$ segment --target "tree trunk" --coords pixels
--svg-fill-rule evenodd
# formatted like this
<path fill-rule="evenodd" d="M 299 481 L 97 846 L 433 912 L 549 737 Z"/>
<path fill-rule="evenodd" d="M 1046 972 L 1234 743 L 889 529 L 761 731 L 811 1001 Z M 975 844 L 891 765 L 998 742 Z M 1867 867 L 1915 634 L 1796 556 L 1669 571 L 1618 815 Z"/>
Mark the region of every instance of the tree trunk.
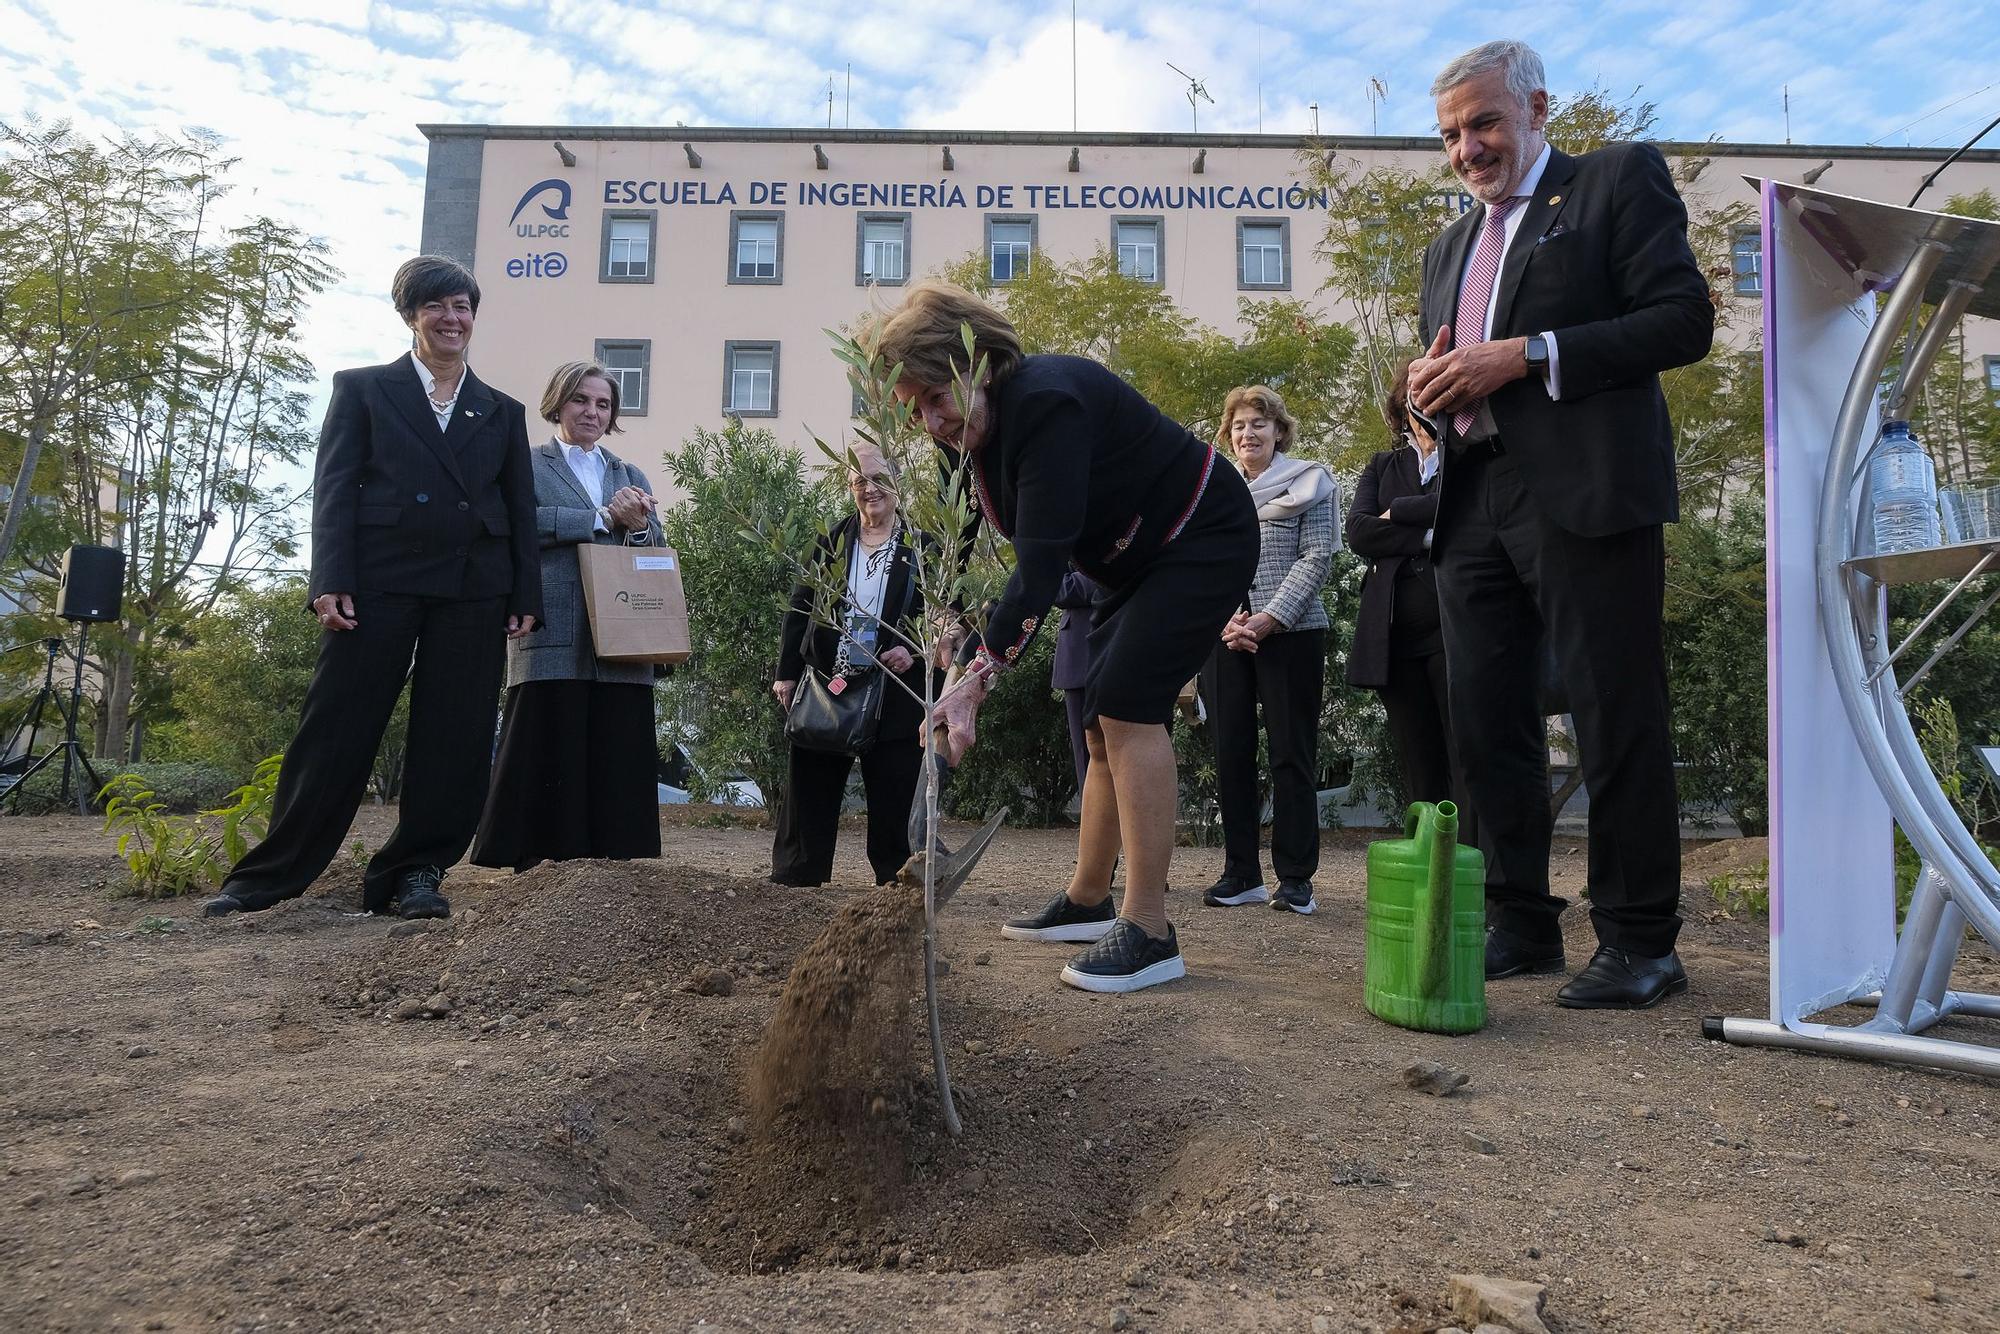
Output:
<path fill-rule="evenodd" d="M 134 687 L 135 645 L 136 631 L 128 625 L 122 625 L 105 657 L 109 677 L 105 683 L 106 719 L 98 757 L 125 763 Z"/>
<path fill-rule="evenodd" d="M 44 429 L 38 424 L 30 427 L 26 439 L 23 457 L 14 487 L 7 506 L 4 522 L 0 522 L 0 568 L 5 568 L 32 493 L 32 484 L 45 437 Z"/>

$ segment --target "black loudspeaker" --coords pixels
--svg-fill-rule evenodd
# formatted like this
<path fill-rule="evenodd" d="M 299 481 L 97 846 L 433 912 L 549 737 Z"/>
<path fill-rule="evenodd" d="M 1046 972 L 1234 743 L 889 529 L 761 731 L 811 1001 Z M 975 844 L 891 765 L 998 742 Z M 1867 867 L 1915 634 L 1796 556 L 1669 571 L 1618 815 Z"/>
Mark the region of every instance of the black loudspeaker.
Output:
<path fill-rule="evenodd" d="M 80 622 L 110 622 L 118 620 L 121 613 L 124 552 L 119 548 L 84 545 L 71 546 L 64 557 L 56 610 L 62 618 Z"/>

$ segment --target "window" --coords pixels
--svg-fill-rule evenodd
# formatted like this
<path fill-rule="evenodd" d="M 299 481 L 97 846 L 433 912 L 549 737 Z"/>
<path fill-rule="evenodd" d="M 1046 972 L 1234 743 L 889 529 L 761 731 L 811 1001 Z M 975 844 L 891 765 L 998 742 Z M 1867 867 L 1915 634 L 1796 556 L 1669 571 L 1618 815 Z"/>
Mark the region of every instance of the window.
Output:
<path fill-rule="evenodd" d="M 608 211 L 604 213 L 601 252 L 600 282 L 651 283 L 654 279 L 654 254 L 656 249 L 657 213 L 652 210 L 630 211 Z"/>
<path fill-rule="evenodd" d="M 2000 405 L 2000 356 L 1989 355 L 1984 358 L 1984 368 L 1986 384 L 1996 397 L 1996 405 Z"/>
<path fill-rule="evenodd" d="M 782 280 L 783 244 L 783 214 L 731 211 L 730 250 L 728 281 L 733 284 L 779 284 Z"/>
<path fill-rule="evenodd" d="M 723 414 L 741 417 L 777 417 L 779 344 L 774 341 L 750 342 L 729 340 L 724 346 Z"/>
<path fill-rule="evenodd" d="M 1761 252 L 1761 235 L 1757 229 L 1738 229 L 1732 237 L 1731 264 L 1734 292 L 1739 295 L 1762 296 Z"/>
<path fill-rule="evenodd" d="M 1162 281 L 1162 249 L 1163 219 L 1158 217 L 1117 217 L 1112 221 L 1112 242 L 1120 273 L 1144 283 L 1159 285 Z"/>
<path fill-rule="evenodd" d="M 1289 290 L 1289 219 L 1239 219 L 1237 226 L 1238 248 L 1238 290 Z"/>
<path fill-rule="evenodd" d="M 987 249 L 989 257 L 989 277 L 996 283 L 1009 282 L 1028 274 L 1036 239 L 1036 218 L 1032 216 L 987 215 L 986 222 Z"/>
<path fill-rule="evenodd" d="M 856 285 L 899 286 L 906 282 L 909 269 L 908 258 L 911 214 L 907 213 L 862 213 L 857 218 L 857 252 Z"/>
<path fill-rule="evenodd" d="M 612 340 L 599 339 L 594 344 L 594 359 L 602 365 L 617 384 L 620 416 L 645 416 L 648 407 L 650 339 Z"/>

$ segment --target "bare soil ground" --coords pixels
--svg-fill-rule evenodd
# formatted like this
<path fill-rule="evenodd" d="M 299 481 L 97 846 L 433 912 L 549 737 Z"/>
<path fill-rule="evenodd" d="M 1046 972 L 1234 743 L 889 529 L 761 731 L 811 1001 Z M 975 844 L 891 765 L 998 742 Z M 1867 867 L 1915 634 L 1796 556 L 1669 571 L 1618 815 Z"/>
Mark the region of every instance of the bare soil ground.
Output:
<path fill-rule="evenodd" d="M 1700 1016 L 1765 1012 L 1764 923 L 1719 912 L 1703 877 L 1763 860 L 1754 847 L 1691 856 L 1683 947 L 1693 991 L 1646 1014 L 1577 1013 L 1555 1007 L 1550 977 L 1493 984 L 1489 1028 L 1462 1039 L 1408 1033 L 1362 1009 L 1363 835 L 1331 834 L 1314 917 L 1198 906 L 1220 852 L 1183 850 L 1173 899 L 1191 977 L 1128 998 L 1086 996 L 1056 983 L 1065 949 L 1006 943 L 996 929 L 1066 878 L 1072 842 L 1062 831 L 1006 832 L 942 922 L 946 1018 L 967 1133 L 954 1142 L 939 1123 L 916 1006 L 902 1011 L 915 1065 L 882 1064 L 875 1129 L 840 1145 L 759 1133 L 745 1072 L 795 957 L 868 882 L 857 830 L 844 833 L 838 884 L 817 892 L 770 887 L 764 829 L 671 810 L 663 862 L 548 866 L 517 876 L 460 867 L 446 884 L 457 915 L 429 925 L 358 916 L 359 868 L 340 864 L 302 901 L 213 925 L 192 919 L 193 905 L 111 898 L 122 871 L 93 821 L 0 819 L 0 1330 L 1071 1330 L 1431 1330 L 1447 1324 L 1447 1276 L 1467 1271 L 1546 1283 L 1553 1330 L 2000 1330 L 2000 1100 L 1990 1082 L 1704 1042 Z M 1405 1088 L 1402 1067 L 1427 1057 L 1468 1072 L 1470 1085 L 1443 1099 Z M 2000 965 L 1978 950 L 1961 977 L 1993 990 Z M 364 810 L 354 835 L 376 846 L 392 813 Z M 1589 926 L 1572 910 L 1570 963 L 1588 958 Z M 1557 862 L 1573 893 L 1584 857 L 1565 846 Z"/>

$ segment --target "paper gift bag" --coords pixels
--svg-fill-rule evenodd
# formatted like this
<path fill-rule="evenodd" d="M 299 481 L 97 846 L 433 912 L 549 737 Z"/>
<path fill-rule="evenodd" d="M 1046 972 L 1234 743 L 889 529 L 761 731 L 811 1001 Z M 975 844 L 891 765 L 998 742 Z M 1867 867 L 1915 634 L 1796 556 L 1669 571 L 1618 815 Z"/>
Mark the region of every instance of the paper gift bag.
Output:
<path fill-rule="evenodd" d="M 583 596 L 597 658 L 610 662 L 675 665 L 685 661 L 691 654 L 688 618 L 677 553 L 665 547 L 582 544 L 577 549 Z"/>

